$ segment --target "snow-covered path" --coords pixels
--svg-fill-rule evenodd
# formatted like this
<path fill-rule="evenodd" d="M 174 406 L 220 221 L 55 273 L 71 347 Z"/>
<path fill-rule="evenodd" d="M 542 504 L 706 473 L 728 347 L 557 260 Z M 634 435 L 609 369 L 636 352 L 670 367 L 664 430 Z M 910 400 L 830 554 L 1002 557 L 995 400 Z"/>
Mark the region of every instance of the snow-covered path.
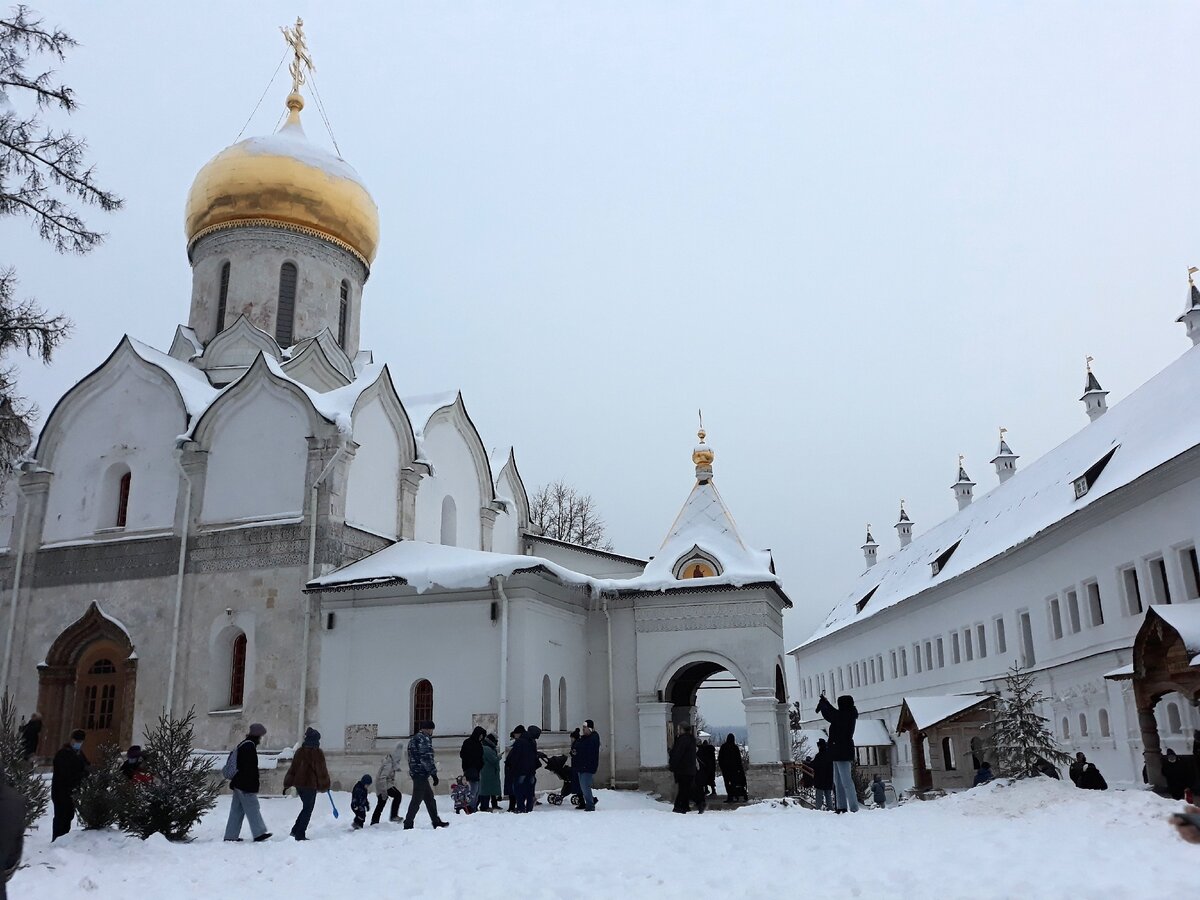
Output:
<path fill-rule="evenodd" d="M 326 799 L 320 798 L 306 844 L 286 837 L 300 802 L 294 798 L 263 800 L 264 816 L 276 837 L 264 844 L 221 842 L 228 798 L 201 824 L 192 843 L 174 846 L 158 836 L 145 842 L 115 833 L 74 832 L 50 847 L 48 818 L 26 843 L 26 865 L 9 884 L 11 898 L 146 897 L 155 900 L 249 896 L 257 898 L 432 898 L 683 897 L 716 890 L 731 897 L 878 898 L 1133 898 L 1183 896 L 1196 892 L 1200 847 L 1184 844 L 1164 822 L 1178 805 L 1142 791 L 1083 792 L 1066 783 L 1040 780 L 1013 785 L 994 784 L 935 801 L 839 816 L 768 804 L 686 817 L 640 794 L 600 791 L 600 808 L 594 815 L 545 805 L 524 817 L 504 813 L 453 816 L 447 796 L 438 801 L 452 827 L 434 832 L 425 818 L 410 833 L 388 822 L 355 834 L 349 829 L 348 795 L 335 795 L 343 818 L 333 821 Z"/>

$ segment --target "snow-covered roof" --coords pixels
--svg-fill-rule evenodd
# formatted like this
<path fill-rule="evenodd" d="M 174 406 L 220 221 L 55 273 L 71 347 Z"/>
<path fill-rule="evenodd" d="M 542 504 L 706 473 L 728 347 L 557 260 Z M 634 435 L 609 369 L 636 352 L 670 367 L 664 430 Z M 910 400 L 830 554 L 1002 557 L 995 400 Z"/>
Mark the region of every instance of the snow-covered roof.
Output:
<path fill-rule="evenodd" d="M 355 169 L 341 157 L 311 142 L 298 120 L 286 122 L 276 133 L 248 138 L 236 146 L 253 155 L 287 156 L 319 169 L 328 175 L 353 181 L 366 190 L 366 186 Z"/>
<path fill-rule="evenodd" d="M 863 573 L 850 591 L 812 635 L 795 649 L 806 647 L 842 629 L 948 581 L 1032 539 L 1044 530 L 1130 483 L 1165 462 L 1200 444 L 1200 417 L 1186 413 L 1193 408 L 1200 383 L 1200 348 L 1193 347 L 1130 395 L 1059 445 L 971 503 Z M 1073 483 L 1111 452 L 1111 458 L 1082 496 L 1077 498 Z M 958 542 L 958 546 L 935 574 L 931 574 L 931 563 Z M 856 613 L 856 604 L 874 588 L 870 602 Z"/>
<path fill-rule="evenodd" d="M 430 421 L 435 413 L 442 409 L 452 406 L 457 400 L 460 392 L 454 391 L 439 392 L 402 398 L 402 402 L 409 415 L 415 435 L 420 442 Z"/>
<path fill-rule="evenodd" d="M 1177 633 L 1183 641 L 1184 647 L 1190 656 L 1190 666 L 1200 665 L 1200 605 L 1175 605 L 1158 605 L 1151 607 L 1151 612 L 1159 617 Z"/>
<path fill-rule="evenodd" d="M 1130 663 L 1116 668 L 1106 673 L 1102 676 L 1104 679 L 1115 680 L 1126 680 L 1133 677 L 1134 672 L 1134 668 L 1132 663 Z"/>
<path fill-rule="evenodd" d="M 673 572 L 677 564 L 697 549 L 718 561 L 720 570 L 715 578 L 687 579 L 699 585 L 704 583 L 741 585 L 763 582 L 778 582 L 769 551 L 752 550 L 745 545 L 729 512 L 712 480 L 708 479 L 696 483 L 658 551 L 647 565 L 643 575 L 631 580 L 630 585 L 643 580 L 650 582 L 668 579 L 677 583 Z"/>
<path fill-rule="evenodd" d="M 210 384 L 204 372 L 189 363 L 177 359 L 150 346 L 141 341 L 127 336 L 128 343 L 137 355 L 147 362 L 162 370 L 172 380 L 182 397 L 189 421 L 193 421 L 207 408 L 221 391 Z"/>
<path fill-rule="evenodd" d="M 894 742 L 883 719 L 875 718 L 860 718 L 856 722 L 853 738 L 854 743 L 858 746 L 891 746 Z"/>
<path fill-rule="evenodd" d="M 929 696 L 903 697 L 903 704 L 908 710 L 917 731 L 925 731 L 956 715 L 971 709 L 992 699 L 990 695 L 944 695 L 942 696 Z M 859 742 L 856 727 L 855 742 Z"/>

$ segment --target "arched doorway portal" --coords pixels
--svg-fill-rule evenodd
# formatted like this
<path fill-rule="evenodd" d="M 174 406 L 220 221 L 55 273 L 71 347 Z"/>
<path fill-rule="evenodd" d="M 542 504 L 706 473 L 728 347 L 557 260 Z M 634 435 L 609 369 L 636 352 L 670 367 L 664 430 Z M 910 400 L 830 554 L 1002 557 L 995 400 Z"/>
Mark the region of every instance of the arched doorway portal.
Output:
<path fill-rule="evenodd" d="M 104 614 L 94 601 L 82 617 L 62 632 L 49 648 L 45 663 L 39 666 L 39 692 L 38 709 L 42 713 L 47 733 L 41 748 L 51 755 L 63 744 L 75 728 L 86 730 L 85 751 L 94 760 L 97 748 L 106 743 L 115 743 L 123 747 L 131 743 L 133 727 L 133 706 L 136 684 L 137 661 L 129 636 L 121 625 Z"/>

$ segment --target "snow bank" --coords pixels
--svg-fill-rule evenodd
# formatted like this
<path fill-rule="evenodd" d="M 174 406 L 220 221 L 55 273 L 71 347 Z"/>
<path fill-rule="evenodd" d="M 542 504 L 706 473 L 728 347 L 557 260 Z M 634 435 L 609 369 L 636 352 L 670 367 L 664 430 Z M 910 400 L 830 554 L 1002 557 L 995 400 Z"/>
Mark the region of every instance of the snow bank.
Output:
<path fill-rule="evenodd" d="M 144 842 L 112 832 L 73 832 L 51 845 L 49 816 L 25 843 L 25 864 L 9 885 L 12 897 L 65 900 L 96 890 L 95 896 L 145 896 L 165 900 L 253 895 L 262 900 L 320 896 L 474 898 L 692 898 L 705 893 L 772 899 L 795 892 L 807 899 L 842 898 L 1094 898 L 1112 899 L 1190 896 L 1200 848 L 1183 843 L 1164 821 L 1179 805 L 1145 792 L 1081 792 L 1067 782 L 1040 780 L 1011 784 L 1000 782 L 937 800 L 843 816 L 769 804 L 683 817 L 641 794 L 600 791 L 596 814 L 545 805 L 522 817 L 504 813 L 454 816 L 445 794 L 437 802 L 452 827 L 433 832 L 423 811 L 413 832 L 388 823 L 352 833 L 347 793 L 333 795 L 343 816 L 334 821 L 326 798 L 319 799 L 305 845 L 285 837 L 300 806 L 298 798 L 262 798 L 263 816 L 276 837 L 263 845 L 222 843 L 228 797 L 197 827 L 194 843 L 177 845 L 156 837 Z"/>

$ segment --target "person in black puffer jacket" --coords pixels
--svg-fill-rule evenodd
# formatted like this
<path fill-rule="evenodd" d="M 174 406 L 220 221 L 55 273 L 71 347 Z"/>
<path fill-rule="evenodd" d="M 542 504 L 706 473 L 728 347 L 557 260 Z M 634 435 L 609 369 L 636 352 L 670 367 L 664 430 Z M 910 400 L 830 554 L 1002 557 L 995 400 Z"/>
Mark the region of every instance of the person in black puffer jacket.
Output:
<path fill-rule="evenodd" d="M 837 812 L 858 812 L 857 791 L 852 778 L 852 767 L 855 756 L 855 748 L 853 737 L 858 713 L 851 695 L 839 696 L 836 710 L 822 693 L 816 710 L 830 723 L 828 745 L 833 763 L 833 770 L 836 793 Z"/>
<path fill-rule="evenodd" d="M 535 802 L 534 798 L 536 787 L 536 772 L 541 764 L 538 757 L 537 742 L 541 735 L 541 729 L 536 726 L 530 726 L 525 733 L 518 737 L 511 751 L 514 793 L 517 799 L 515 812 L 522 813 L 532 812 Z"/>
<path fill-rule="evenodd" d="M 478 806 L 481 774 L 483 766 L 483 740 L 486 735 L 486 730 L 480 726 L 476 726 L 471 734 L 463 743 L 460 750 L 463 776 L 470 788 L 470 799 L 467 810 L 468 814 L 474 812 Z"/>
<path fill-rule="evenodd" d="M 816 809 L 834 811 L 833 791 L 834 787 L 833 770 L 833 763 L 826 739 L 817 739 L 818 751 L 812 760 L 813 784 L 816 795 Z"/>
<path fill-rule="evenodd" d="M 700 814 L 705 811 L 705 801 L 702 793 L 696 793 L 695 779 L 698 771 L 697 752 L 697 745 L 690 725 L 682 725 L 673 745 L 669 757 L 669 767 L 677 785 L 677 789 L 673 812 L 685 814 L 689 811 L 694 794 Z"/>
<path fill-rule="evenodd" d="M 248 818 L 254 842 L 267 841 L 272 835 L 267 831 L 260 812 L 258 796 L 260 784 L 257 747 L 266 733 L 266 727 L 259 723 L 254 723 L 250 727 L 246 738 L 238 745 L 236 754 L 237 772 L 230 782 L 232 798 L 224 837 L 225 841 L 239 841 L 243 820 Z"/>

